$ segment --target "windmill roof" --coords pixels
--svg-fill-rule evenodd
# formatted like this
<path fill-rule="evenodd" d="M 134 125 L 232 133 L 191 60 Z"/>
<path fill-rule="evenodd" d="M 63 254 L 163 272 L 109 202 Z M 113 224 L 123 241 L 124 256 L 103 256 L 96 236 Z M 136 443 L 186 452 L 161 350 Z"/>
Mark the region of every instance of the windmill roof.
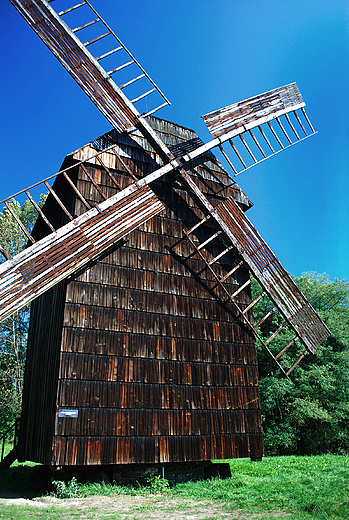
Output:
<path fill-rule="evenodd" d="M 110 147 L 116 144 L 118 155 L 148 164 L 153 170 L 164 163 L 140 131 L 136 130 L 120 133 L 115 130 L 111 130 L 67 156 L 80 161 L 96 162 L 95 158 L 88 159 L 98 150 L 107 150 L 103 156 L 103 162 L 111 168 L 115 168 L 116 158 Z M 217 198 L 217 203 L 226 197 L 232 197 L 240 203 L 245 210 L 253 205 L 239 186 L 230 176 L 211 151 L 207 151 L 191 163 L 190 174 L 199 181 L 201 189 L 214 205 Z M 195 149 L 203 143 L 195 131 L 172 122 L 152 116 L 147 119 L 152 128 L 158 133 L 160 138 L 169 148 L 176 158 Z"/>

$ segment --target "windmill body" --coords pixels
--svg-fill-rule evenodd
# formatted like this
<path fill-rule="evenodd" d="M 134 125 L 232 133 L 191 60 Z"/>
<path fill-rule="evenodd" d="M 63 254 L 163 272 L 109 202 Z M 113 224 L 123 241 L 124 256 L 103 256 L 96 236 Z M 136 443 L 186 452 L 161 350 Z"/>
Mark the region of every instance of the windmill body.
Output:
<path fill-rule="evenodd" d="M 42 182 L 49 194 L 43 209 L 36 204 L 28 187 L 24 192 L 39 214 L 31 234 L 16 220 L 28 239 L 28 248 L 13 258 L 1 247 L 5 261 L 0 267 L 1 320 L 32 300 L 19 445 L 16 452 L 20 460 L 33 460 L 51 466 L 66 466 L 194 463 L 242 456 L 260 460 L 263 450 L 256 347 L 256 337 L 287 377 L 308 352 L 313 353 L 330 333 L 245 215 L 251 203 L 210 151 L 218 146 L 236 175 L 315 132 L 304 110 L 305 105 L 296 85 L 291 84 L 202 116 L 214 139 L 205 145 L 193 131 L 154 117 L 153 113 L 169 101 L 87 0 L 57 13 L 46 0 L 10 0 L 115 129 L 66 157 L 59 174 Z M 62 20 L 66 15 L 85 6 L 98 18 L 72 29 Z M 267 339 L 260 336 L 258 327 L 275 312 L 283 317 L 279 328 Z M 93 24 L 102 24 L 108 31 L 84 43 L 75 34 Z M 135 104 L 154 93 L 162 98 L 161 104 L 141 115 Z M 254 323 L 253 308 L 263 297 L 269 297 L 273 306 L 258 323 Z M 118 45 L 97 55 L 89 51 L 91 45 L 111 35 Z M 107 72 L 100 63 L 121 51 L 129 60 Z M 130 100 L 124 92 L 145 78 L 152 86 Z M 112 77 L 131 66 L 139 67 L 136 76 L 117 84 Z M 271 347 L 277 333 L 287 339 L 280 352 Z M 261 285 L 261 294 L 251 300 L 251 283 L 254 278 Z M 234 159 L 227 155 L 225 145 L 231 146 Z M 286 352 L 286 367 L 280 361 Z M 8 198 L 3 203 L 11 210 Z M 298 344 L 305 346 L 300 355 Z M 294 336 L 284 333 L 288 327 Z M 291 362 L 289 353 L 297 355 Z"/>
<path fill-rule="evenodd" d="M 241 456 L 261 459 L 263 451 L 256 350 L 253 335 L 238 319 L 235 309 L 212 289 L 215 281 L 183 232 L 197 223 L 204 215 L 184 189 L 169 177 L 152 184 L 152 188 L 163 204 L 163 211 L 139 227 L 95 261 L 45 293 L 33 302 L 28 347 L 28 357 L 23 409 L 20 453 L 21 459 L 36 460 L 49 465 L 75 465 L 190 462 Z M 147 144 L 146 149 L 140 147 L 141 138 L 112 133 L 96 141 L 95 146 L 103 147 L 115 138 L 124 166 L 112 152 L 103 153 L 103 162 L 122 187 L 131 182 L 126 166 L 139 178 L 158 167 L 157 158 Z M 201 158 L 191 176 L 214 206 L 231 196 L 247 208 L 251 203 L 221 167 L 211 153 Z M 198 137 L 193 132 L 165 121 L 153 118 L 151 124 L 169 146 L 178 146 Z M 70 174 L 79 190 L 91 204 L 102 198 L 79 164 Z M 116 190 L 102 166 L 88 161 L 83 164 L 102 192 L 111 197 Z M 226 274 L 236 262 L 236 253 L 230 252 L 215 265 L 216 274 Z M 231 277 L 227 286 L 232 293 L 249 279 L 248 270 L 244 268 Z M 71 211 L 78 215 L 84 208 L 75 193 L 65 192 L 64 197 L 71 197 Z M 207 257 L 219 255 L 225 247 L 218 239 L 211 241 Z M 197 231 L 201 241 L 213 234 L 208 224 Z M 65 161 L 78 162 L 91 146 L 78 151 Z M 251 301 L 248 289 L 239 294 L 239 302 L 246 307 Z M 33 231 L 34 236 L 45 227 L 41 220 Z M 54 201 L 47 200 L 47 217 L 52 209 Z"/>

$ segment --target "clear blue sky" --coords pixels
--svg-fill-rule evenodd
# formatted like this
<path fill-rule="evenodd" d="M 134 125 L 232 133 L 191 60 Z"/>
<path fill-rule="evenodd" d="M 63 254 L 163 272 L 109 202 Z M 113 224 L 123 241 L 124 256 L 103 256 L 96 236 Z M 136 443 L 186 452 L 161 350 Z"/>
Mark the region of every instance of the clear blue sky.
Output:
<path fill-rule="evenodd" d="M 91 0 L 94 5 L 172 102 L 172 106 L 159 112 L 159 116 L 194 129 L 205 142 L 210 136 L 200 116 L 210 111 L 285 84 L 296 81 L 307 105 L 306 110 L 318 134 L 236 177 L 238 182 L 255 205 L 248 213 L 250 219 L 289 272 L 297 276 L 306 271 L 326 272 L 332 277 L 349 277 L 349 159 L 348 144 L 349 130 L 347 96 L 349 81 L 349 2 L 345 0 L 294 0 L 290 3 L 271 0 L 199 0 L 178 0 L 174 2 L 127 0 Z M 1 0 L 0 11 L 1 68 L 0 97 L 2 121 L 0 133 L 2 149 L 1 165 L 0 200 L 57 171 L 65 155 L 109 130 L 110 126 L 41 41 L 7 0 Z M 53 3 L 59 9 L 60 0 Z"/>

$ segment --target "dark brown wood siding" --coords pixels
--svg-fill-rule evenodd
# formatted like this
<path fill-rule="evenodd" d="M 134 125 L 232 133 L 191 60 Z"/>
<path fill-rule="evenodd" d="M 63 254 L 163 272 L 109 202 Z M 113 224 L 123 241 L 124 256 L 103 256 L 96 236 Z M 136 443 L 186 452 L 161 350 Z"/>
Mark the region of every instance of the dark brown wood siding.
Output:
<path fill-rule="evenodd" d="M 203 262 L 195 255 L 183 232 L 197 222 L 202 214 L 187 194 L 171 178 L 151 185 L 166 207 L 165 212 L 151 219 L 129 235 L 125 241 L 68 280 L 64 300 L 63 326 L 60 333 L 61 341 L 54 434 L 50 464 L 63 465 L 176 462 L 241 457 L 260 458 L 263 452 L 256 351 L 253 337 L 240 323 L 233 309 L 212 291 L 215 281 Z M 191 173 L 214 205 L 227 196 L 241 197 L 240 191 L 218 166 L 212 173 L 206 162 Z M 130 155 L 138 159 L 123 159 L 136 175 L 143 176 L 156 167 L 152 158 L 136 147 Z M 102 168 L 86 163 L 89 174 L 108 197 L 115 193 L 115 188 Z M 82 169 L 77 167 L 77 186 L 89 202 L 98 202 L 100 196 Z M 230 270 L 237 258 L 227 253 L 215 267 L 221 275 Z M 117 162 L 116 180 L 124 187 L 131 181 L 122 163 Z M 232 293 L 247 280 L 248 271 L 239 272 L 228 286 Z M 78 410 L 78 417 L 58 417 L 59 408 Z M 217 238 L 207 249 L 216 256 L 224 247 Z M 196 235 L 201 241 L 211 233 L 208 223 Z M 243 291 L 238 296 L 245 305 L 250 302 L 249 292 Z M 74 214 L 85 210 L 77 199 Z"/>
<path fill-rule="evenodd" d="M 61 341 L 64 306 L 65 288 L 65 280 L 32 302 L 31 318 L 28 339 L 28 345 L 23 394 L 23 400 L 20 435 L 19 437 L 20 461 L 30 460 L 50 465 L 52 457 L 52 446 L 54 431 L 54 424 L 56 413 L 57 387 L 58 381 L 60 357 L 59 353 Z"/>

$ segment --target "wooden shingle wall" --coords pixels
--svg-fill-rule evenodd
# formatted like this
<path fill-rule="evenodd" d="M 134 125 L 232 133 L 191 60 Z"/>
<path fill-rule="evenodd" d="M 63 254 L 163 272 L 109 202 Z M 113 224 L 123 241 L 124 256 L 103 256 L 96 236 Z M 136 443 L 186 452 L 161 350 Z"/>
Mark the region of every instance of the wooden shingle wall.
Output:
<path fill-rule="evenodd" d="M 170 178 L 151 186 L 167 207 L 165 212 L 151 219 L 129 235 L 124 242 L 69 280 L 62 300 L 63 322 L 60 331 L 59 373 L 51 379 L 56 384 L 55 425 L 51 414 L 47 421 L 52 428 L 47 445 L 52 444 L 52 453 L 36 453 L 36 460 L 55 465 L 68 465 L 179 462 L 248 456 L 259 459 L 263 452 L 256 351 L 253 337 L 241 324 L 231 308 L 215 296 L 211 289 L 215 281 L 202 262 L 194 255 L 190 244 L 184 237 L 183 231 L 196 223 L 202 214 L 187 194 Z M 219 168 L 213 174 L 205 163 L 191 174 L 203 176 L 197 182 L 213 204 L 227 196 L 241 197 L 240 191 Z M 138 160 L 125 157 L 126 164 L 140 177 L 155 168 L 153 158 L 135 146 L 134 153 Z M 81 167 L 76 167 L 77 185 L 82 194 L 91 202 L 99 201 L 98 194 Z M 98 165 L 87 164 L 88 171 L 108 197 L 116 191 L 107 175 Z M 168 141 L 178 140 L 182 129 L 164 122 Z M 114 173 L 120 185 L 126 186 L 130 176 L 119 163 Z M 217 268 L 224 275 L 236 259 L 226 254 Z M 238 278 L 231 280 L 231 291 L 246 281 L 248 273 L 243 271 Z M 78 411 L 78 417 L 58 417 L 58 409 L 73 409 Z M 30 379 L 33 386 L 35 377 L 44 385 L 50 369 L 46 369 L 45 375 L 33 374 Z M 211 253 L 217 255 L 224 246 L 217 240 L 211 243 Z M 200 240 L 210 235 L 209 225 L 200 227 Z M 36 328 L 40 331 L 39 314 L 45 311 L 42 306 L 35 311 Z M 250 295 L 242 290 L 240 300 L 248 305 Z M 50 356 L 57 357 L 57 344 L 53 342 Z M 82 212 L 80 202 L 76 199 L 75 214 Z M 29 381 L 27 385 L 28 401 L 38 399 L 29 392 Z M 42 348 L 32 339 L 31 351 Z M 127 153 L 132 155 L 132 142 L 127 144 Z"/>

